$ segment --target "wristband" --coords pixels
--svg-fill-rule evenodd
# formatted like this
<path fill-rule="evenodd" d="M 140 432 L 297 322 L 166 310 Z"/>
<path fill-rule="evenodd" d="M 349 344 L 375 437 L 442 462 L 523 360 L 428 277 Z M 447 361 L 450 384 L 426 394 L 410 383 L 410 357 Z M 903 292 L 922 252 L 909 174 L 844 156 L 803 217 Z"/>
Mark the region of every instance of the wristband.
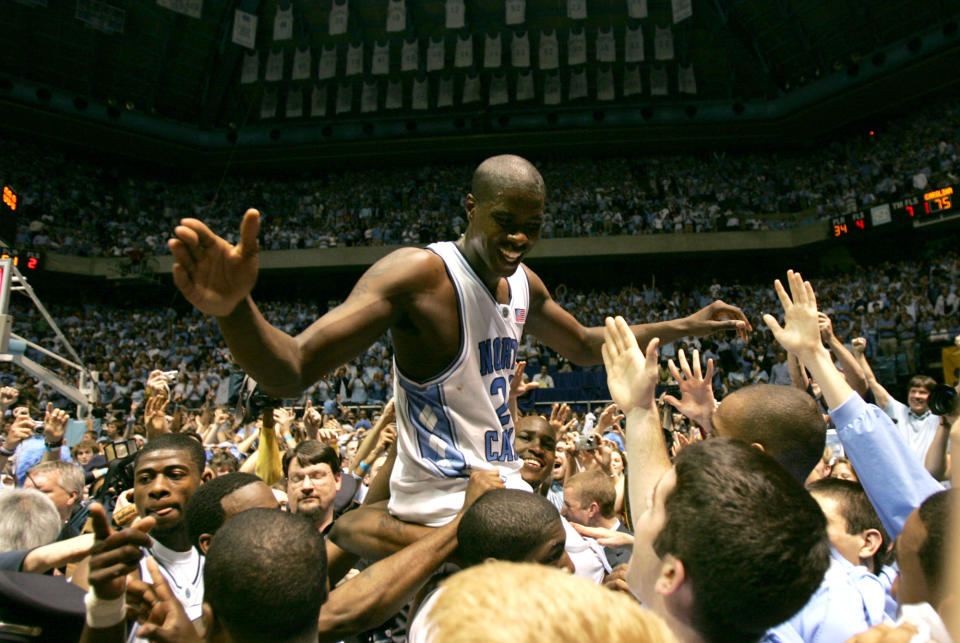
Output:
<path fill-rule="evenodd" d="M 368 472 L 370 468 L 366 463 L 367 462 L 361 462 L 358 466 L 361 472 L 366 473 Z"/>
<path fill-rule="evenodd" d="M 116 599 L 101 599 L 96 595 L 95 588 L 91 586 L 84 598 L 86 609 L 86 623 L 91 628 L 110 628 L 125 621 L 125 593 Z"/>
<path fill-rule="evenodd" d="M 53 444 L 45 442 L 45 446 L 47 450 L 51 450 L 58 449 L 63 445 L 63 439 L 61 439 L 61 440 Z"/>
<path fill-rule="evenodd" d="M 285 442 L 290 443 L 294 442 L 294 438 L 293 437 L 288 435 L 284 438 Z"/>
<path fill-rule="evenodd" d="M 14 455 L 15 451 L 15 450 L 8 449 L 4 446 L 0 446 L 0 455 L 6 456 L 9 457 Z"/>

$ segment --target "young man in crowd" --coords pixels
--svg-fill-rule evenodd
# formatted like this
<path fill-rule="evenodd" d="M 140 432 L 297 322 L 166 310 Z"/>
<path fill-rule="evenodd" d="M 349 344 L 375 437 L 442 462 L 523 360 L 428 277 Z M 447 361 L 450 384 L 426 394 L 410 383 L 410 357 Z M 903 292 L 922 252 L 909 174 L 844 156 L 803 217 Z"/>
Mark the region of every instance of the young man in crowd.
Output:
<path fill-rule="evenodd" d="M 617 518 L 614 509 L 616 497 L 616 490 L 609 476 L 604 471 L 584 471 L 571 477 L 564 486 L 563 495 L 564 500 L 562 516 L 571 522 L 580 525 L 619 532 L 632 536 L 632 532 Z M 632 553 L 632 544 L 604 546 L 604 553 L 611 568 L 628 562 Z"/>
<path fill-rule="evenodd" d="M 321 318 L 295 338 L 268 324 L 249 296 L 257 276 L 259 212 L 248 209 L 241 225 L 240 242 L 234 247 L 196 219 L 184 219 L 168 244 L 174 256 L 173 277 L 184 296 L 202 312 L 214 315 L 236 361 L 272 395 L 295 396 L 333 368 L 353 358 L 389 329 L 395 350 L 399 452 L 391 480 L 390 512 L 401 519 L 436 526 L 450 520 L 461 507 L 468 470 L 498 468 L 511 486 L 525 487 L 518 473 L 522 465 L 512 448 L 514 427 L 508 412 L 508 379 L 513 371 L 518 343 L 525 329 L 577 364 L 599 364 L 602 328 L 585 328 L 553 300 L 540 279 L 521 262 L 538 240 L 544 211 L 545 187 L 539 172 L 524 158 L 506 155 L 487 159 L 477 168 L 465 206 L 469 226 L 459 241 L 434 244 L 427 249 L 405 248 L 385 256 L 366 272 L 344 303 Z M 633 327 L 632 332 L 643 339 L 658 335 L 666 340 L 732 329 L 747 332 L 749 325 L 741 310 L 718 301 L 683 319 Z"/>

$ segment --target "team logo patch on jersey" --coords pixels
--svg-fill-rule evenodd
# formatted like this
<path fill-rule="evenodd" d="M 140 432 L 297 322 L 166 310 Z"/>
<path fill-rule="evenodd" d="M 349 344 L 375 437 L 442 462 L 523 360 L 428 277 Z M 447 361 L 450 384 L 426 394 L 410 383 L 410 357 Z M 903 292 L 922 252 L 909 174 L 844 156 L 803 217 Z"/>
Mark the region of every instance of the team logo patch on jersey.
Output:
<path fill-rule="evenodd" d="M 525 323 L 526 309 L 517 308 L 513 310 L 515 313 L 515 318 L 518 323 Z"/>

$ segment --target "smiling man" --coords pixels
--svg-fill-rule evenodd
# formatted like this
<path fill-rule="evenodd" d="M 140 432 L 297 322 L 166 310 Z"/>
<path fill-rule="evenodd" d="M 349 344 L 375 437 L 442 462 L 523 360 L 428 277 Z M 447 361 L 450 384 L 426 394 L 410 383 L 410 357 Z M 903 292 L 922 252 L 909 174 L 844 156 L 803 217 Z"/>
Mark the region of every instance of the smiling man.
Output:
<path fill-rule="evenodd" d="M 543 178 L 533 165 L 519 156 L 505 155 L 488 158 L 475 171 L 470 191 L 463 200 L 469 226 L 460 240 L 394 251 L 368 268 L 347 299 L 294 338 L 269 324 L 249 297 L 257 276 L 259 212 L 249 209 L 243 217 L 239 245 L 233 246 L 196 219 L 183 219 L 168 244 L 175 258 L 172 277 L 184 296 L 201 311 L 215 316 L 235 360 L 273 396 L 296 396 L 334 368 L 354 358 L 389 329 L 395 349 L 398 456 L 392 473 L 389 512 L 403 520 L 435 526 L 451 521 L 462 505 L 470 471 L 498 468 L 510 487 L 525 488 L 519 472 L 522 464 L 514 449 L 514 426 L 508 408 L 509 384 L 523 332 L 530 332 L 566 358 L 578 364 L 599 364 L 603 334 L 601 328 L 586 328 L 554 301 L 538 276 L 522 263 L 539 238 L 546 193 Z M 632 327 L 632 332 L 644 341 L 655 334 L 667 341 L 726 329 L 746 331 L 750 325 L 739 308 L 716 302 L 684 319 Z"/>

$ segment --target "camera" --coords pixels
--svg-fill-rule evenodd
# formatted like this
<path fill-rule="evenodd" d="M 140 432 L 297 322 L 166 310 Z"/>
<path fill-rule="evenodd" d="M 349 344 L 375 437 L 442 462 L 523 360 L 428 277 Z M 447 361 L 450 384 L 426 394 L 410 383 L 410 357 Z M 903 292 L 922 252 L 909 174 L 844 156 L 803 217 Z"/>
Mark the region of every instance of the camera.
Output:
<path fill-rule="evenodd" d="M 34 426 L 33 428 L 36 435 L 44 435 L 44 422 L 39 420 L 36 421 L 34 421 Z"/>
<path fill-rule="evenodd" d="M 929 397 L 928 402 L 929 407 L 932 413 L 939 416 L 948 415 L 954 413 L 957 408 L 958 400 L 958 393 L 955 388 L 944 384 L 936 384 Z"/>
<path fill-rule="evenodd" d="M 137 452 L 139 448 L 137 441 L 134 439 L 126 439 L 107 443 L 104 446 L 104 454 L 108 464 L 114 460 L 125 458 Z"/>
<path fill-rule="evenodd" d="M 257 382 L 249 376 L 245 376 L 240 388 L 237 407 L 236 417 L 242 417 L 244 422 L 249 422 L 256 421 L 260 416 L 264 409 L 269 408 L 275 408 L 281 406 L 281 400 L 270 396 L 264 392 Z"/>
<path fill-rule="evenodd" d="M 593 451 L 597 449 L 599 445 L 599 437 L 593 433 L 589 435 L 582 435 L 577 439 L 576 448 L 579 451 Z"/>

